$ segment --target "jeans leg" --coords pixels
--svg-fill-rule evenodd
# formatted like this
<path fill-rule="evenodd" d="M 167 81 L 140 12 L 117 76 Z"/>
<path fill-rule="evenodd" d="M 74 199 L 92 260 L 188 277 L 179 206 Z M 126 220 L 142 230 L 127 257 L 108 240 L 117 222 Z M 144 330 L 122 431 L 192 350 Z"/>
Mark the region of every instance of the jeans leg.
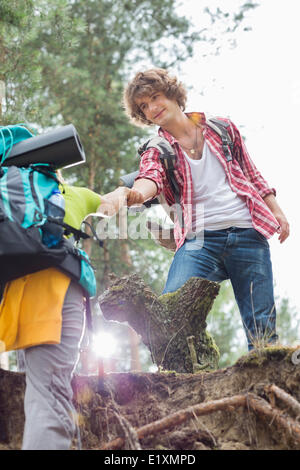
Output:
<path fill-rule="evenodd" d="M 225 264 L 231 281 L 235 296 L 241 315 L 247 339 L 249 350 L 253 349 L 256 345 L 275 342 L 278 338 L 276 334 L 276 311 L 274 299 L 272 268 L 269 245 L 266 239 L 254 229 L 244 229 L 236 233 L 234 243 L 228 247 L 228 254 L 225 259 Z"/>
<path fill-rule="evenodd" d="M 25 349 L 26 383 L 26 387 L 24 404 L 25 410 L 25 425 L 22 450 L 69 450 L 75 429 L 74 410 L 72 402 L 73 391 L 72 393 L 71 381 L 74 370 L 79 357 L 79 349 L 84 323 L 82 289 L 76 284 L 71 282 L 65 298 L 62 315 L 62 332 L 60 344 L 55 345 L 47 344 Z"/>
<path fill-rule="evenodd" d="M 203 239 L 186 240 L 183 246 L 175 253 L 168 275 L 167 281 L 163 293 L 173 292 L 180 288 L 189 279 L 193 277 L 197 277 L 219 282 L 229 278 L 223 264 L 219 259 L 219 254 L 222 250 L 224 242 L 224 235 L 220 232 L 206 232 L 205 230 Z"/>

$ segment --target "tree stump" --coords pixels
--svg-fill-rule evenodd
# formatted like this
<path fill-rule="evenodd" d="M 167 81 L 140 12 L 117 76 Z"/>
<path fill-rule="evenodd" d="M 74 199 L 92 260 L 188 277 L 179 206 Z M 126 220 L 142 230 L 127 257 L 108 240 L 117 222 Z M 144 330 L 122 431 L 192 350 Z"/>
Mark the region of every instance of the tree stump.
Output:
<path fill-rule="evenodd" d="M 110 321 L 127 322 L 141 337 L 143 342 L 150 351 L 153 362 L 164 369 L 171 370 L 181 373 L 195 373 L 202 370 L 214 370 L 218 368 L 219 351 L 212 337 L 206 330 L 206 318 L 219 291 L 219 284 L 200 278 L 191 278 L 179 289 L 175 292 L 157 296 L 144 282 L 140 277 L 134 274 L 129 276 L 118 278 L 114 276 L 111 286 L 99 297 L 99 304 L 105 319 Z"/>

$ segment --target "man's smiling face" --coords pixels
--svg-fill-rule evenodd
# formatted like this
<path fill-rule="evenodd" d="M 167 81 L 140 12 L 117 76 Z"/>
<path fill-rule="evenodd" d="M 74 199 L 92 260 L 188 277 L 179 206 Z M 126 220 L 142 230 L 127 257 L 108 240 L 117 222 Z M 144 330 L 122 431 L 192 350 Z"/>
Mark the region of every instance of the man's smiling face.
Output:
<path fill-rule="evenodd" d="M 146 119 L 157 125 L 162 127 L 166 126 L 169 121 L 173 119 L 180 109 L 177 102 L 169 99 L 165 96 L 163 92 L 157 91 L 148 96 L 144 96 L 140 98 L 136 98 L 135 102 L 140 109 L 143 113 Z"/>

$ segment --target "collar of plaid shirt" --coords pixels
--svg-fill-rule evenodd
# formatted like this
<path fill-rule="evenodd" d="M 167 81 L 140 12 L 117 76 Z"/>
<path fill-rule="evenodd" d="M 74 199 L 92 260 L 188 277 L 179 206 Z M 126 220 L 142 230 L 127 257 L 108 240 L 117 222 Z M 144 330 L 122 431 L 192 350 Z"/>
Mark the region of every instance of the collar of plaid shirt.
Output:
<path fill-rule="evenodd" d="M 232 190 L 240 196 L 244 198 L 252 218 L 253 227 L 267 238 L 270 238 L 274 233 L 279 231 L 280 226 L 263 199 L 267 195 L 271 193 L 276 194 L 275 188 L 271 188 L 255 166 L 248 153 L 242 138 L 237 128 L 229 119 L 223 118 L 219 118 L 229 125 L 228 130 L 231 135 L 234 144 L 233 153 L 233 160 L 227 163 L 222 147 L 221 138 L 206 123 L 205 113 L 193 112 L 185 114 L 196 124 L 203 127 L 203 135 L 207 144 L 212 152 L 219 160 L 223 167 L 227 177 L 228 182 Z M 175 175 L 178 184 L 181 190 L 181 204 L 183 215 L 184 224 L 182 228 L 176 217 L 175 222 L 174 232 L 176 244 L 178 250 L 183 244 L 187 234 L 191 230 L 192 222 L 192 202 L 193 188 L 192 177 L 190 167 L 177 140 L 170 134 L 166 131 L 160 128 L 157 133 L 162 137 L 166 138 L 173 147 L 177 156 L 177 168 Z M 164 184 L 162 189 L 169 206 L 175 203 L 173 194 L 168 184 Z M 149 175 L 149 178 L 154 180 L 157 183 L 158 187 L 162 187 L 162 181 L 158 179 L 162 176 L 157 172 L 158 178 Z M 147 169 L 143 167 L 143 161 L 141 162 L 142 178 L 147 173 Z"/>

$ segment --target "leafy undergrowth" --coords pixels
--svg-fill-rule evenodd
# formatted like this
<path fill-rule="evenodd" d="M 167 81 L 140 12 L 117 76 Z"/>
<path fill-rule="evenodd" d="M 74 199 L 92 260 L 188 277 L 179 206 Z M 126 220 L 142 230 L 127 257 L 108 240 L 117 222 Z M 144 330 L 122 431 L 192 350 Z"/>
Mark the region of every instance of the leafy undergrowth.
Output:
<path fill-rule="evenodd" d="M 117 438 L 122 438 L 117 447 L 107 447 L 120 449 L 137 448 L 148 450 L 257 450 L 300 449 L 300 423 L 297 419 L 297 402 L 300 402 L 300 366 L 293 358 L 294 349 L 288 348 L 270 347 L 258 351 L 254 351 L 240 358 L 233 366 L 212 372 L 201 372 L 197 374 L 177 374 L 172 372 L 148 373 L 117 373 L 107 374 L 103 383 L 93 376 L 76 376 L 73 381 L 74 401 L 79 417 L 82 445 L 82 449 L 100 449 Z M 20 374 L 0 370 L 0 428 L 3 432 L 0 436 L 0 449 L 9 449 L 20 448 L 24 421 L 23 410 L 24 376 Z M 175 413 L 198 405 L 202 406 L 224 402 L 230 397 L 244 396 L 255 397 L 263 403 L 262 407 L 268 407 L 272 417 L 257 412 L 249 406 L 228 406 L 218 411 L 212 406 L 209 412 L 197 417 L 195 412 L 186 420 L 178 424 L 169 425 L 163 430 L 152 429 L 152 423 L 171 416 Z M 271 384 L 296 403 L 296 410 L 290 407 L 289 403 L 269 392 Z M 137 440 L 136 431 L 149 423 L 150 433 Z"/>

